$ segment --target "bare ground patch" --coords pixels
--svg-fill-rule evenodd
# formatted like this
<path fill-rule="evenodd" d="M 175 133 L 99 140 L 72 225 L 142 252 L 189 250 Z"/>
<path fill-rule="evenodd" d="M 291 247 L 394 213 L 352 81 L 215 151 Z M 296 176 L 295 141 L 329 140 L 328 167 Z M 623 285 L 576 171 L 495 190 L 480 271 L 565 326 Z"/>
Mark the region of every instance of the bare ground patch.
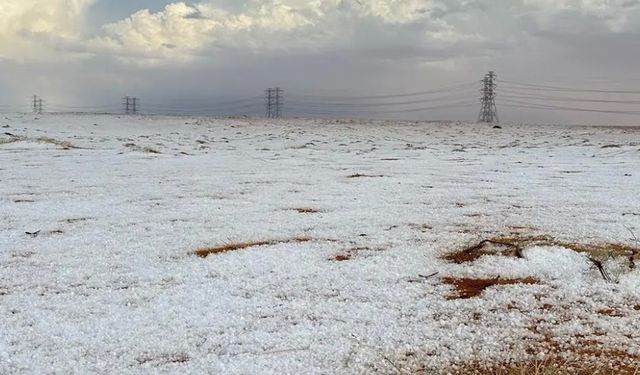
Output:
<path fill-rule="evenodd" d="M 494 286 L 521 285 L 529 285 L 538 284 L 540 281 L 533 277 L 513 279 L 504 279 L 500 278 L 486 279 L 462 278 L 446 277 L 442 279 L 443 283 L 456 287 L 456 293 L 449 296 L 447 299 L 451 300 L 456 299 L 467 299 L 480 296 L 487 288 Z"/>
<path fill-rule="evenodd" d="M 477 362 L 460 365 L 446 371 L 447 374 L 492 375 L 592 375 L 596 374 L 603 375 L 633 375 L 640 374 L 640 365 L 637 364 L 638 359 L 624 352 L 616 351 L 603 351 L 593 358 L 568 360 L 557 355 L 547 359 L 526 361 L 510 363 L 483 363 Z M 427 372 L 417 372 L 425 374 Z"/>
<path fill-rule="evenodd" d="M 442 259 L 458 264 L 462 264 L 472 262 L 486 255 L 497 255 L 522 257 L 522 247 L 498 238 L 496 239 L 491 239 L 483 240 L 476 244 L 472 245 L 453 253 L 448 254 L 442 257 Z"/>
<path fill-rule="evenodd" d="M 562 241 L 549 236 L 541 235 L 537 236 L 517 235 L 511 235 L 509 236 L 500 236 L 484 240 L 452 253 L 443 256 L 442 259 L 458 264 L 462 264 L 472 262 L 486 255 L 496 255 L 518 257 L 523 257 L 523 249 L 527 247 L 536 246 L 554 246 L 563 247 L 586 255 L 593 259 L 598 259 L 610 256 L 619 256 L 626 257 L 630 260 L 630 264 L 634 265 L 637 258 L 640 256 L 638 248 L 618 243 L 592 244 Z"/>
<path fill-rule="evenodd" d="M 194 254 L 202 258 L 205 258 L 211 255 L 223 254 L 228 252 L 242 250 L 254 247 L 267 246 L 272 246 L 280 244 L 293 243 L 303 243 L 312 241 L 312 239 L 307 237 L 299 237 L 285 240 L 278 240 L 260 241 L 250 242 L 232 243 L 217 247 L 206 248 L 200 249 L 195 251 Z"/>
<path fill-rule="evenodd" d="M 330 261 L 335 261 L 339 262 L 348 261 L 355 257 L 359 254 L 363 252 L 375 252 L 384 251 L 384 248 L 373 248 L 365 246 L 359 247 L 353 247 L 346 250 L 333 257 L 329 258 Z"/>

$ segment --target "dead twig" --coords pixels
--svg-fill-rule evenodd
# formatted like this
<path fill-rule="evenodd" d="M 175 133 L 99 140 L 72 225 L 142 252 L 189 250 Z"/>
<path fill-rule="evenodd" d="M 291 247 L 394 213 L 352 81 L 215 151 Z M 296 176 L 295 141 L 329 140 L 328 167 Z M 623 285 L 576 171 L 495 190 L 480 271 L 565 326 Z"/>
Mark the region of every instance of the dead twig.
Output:
<path fill-rule="evenodd" d="M 435 272 L 435 273 L 428 275 L 424 276 L 426 275 L 420 275 L 419 273 L 418 277 L 419 277 L 426 280 L 427 279 L 429 279 L 438 275 L 439 273 L 440 272 Z"/>
<path fill-rule="evenodd" d="M 629 258 L 630 268 L 632 270 L 636 269 L 635 258 L 639 252 L 639 241 L 632 229 L 628 227 L 625 224 L 625 227 L 630 233 L 634 240 L 636 245 L 635 249 L 632 250 L 632 253 Z"/>
<path fill-rule="evenodd" d="M 602 262 L 588 255 L 587 259 L 598 269 L 602 276 L 605 281 L 610 282 L 612 281 L 611 277 L 607 270 L 603 266 Z"/>
<path fill-rule="evenodd" d="M 428 275 L 421 275 L 419 274 L 417 278 L 409 278 L 407 281 L 410 283 L 421 283 L 438 275 L 439 273 L 440 272 L 435 272 L 435 273 Z"/>
<path fill-rule="evenodd" d="M 399 374 L 403 374 L 405 373 L 402 368 L 401 368 L 392 361 L 387 357 L 385 355 L 381 355 L 382 358 L 398 371 Z"/>

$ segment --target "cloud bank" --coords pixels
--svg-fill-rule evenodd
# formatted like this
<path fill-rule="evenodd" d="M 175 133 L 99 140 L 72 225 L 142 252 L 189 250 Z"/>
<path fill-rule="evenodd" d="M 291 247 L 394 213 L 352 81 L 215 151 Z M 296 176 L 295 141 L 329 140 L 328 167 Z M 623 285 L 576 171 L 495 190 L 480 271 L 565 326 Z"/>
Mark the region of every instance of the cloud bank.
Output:
<path fill-rule="evenodd" d="M 193 81 L 204 72 L 223 74 L 235 71 L 257 85 L 270 83 L 260 79 L 260 72 L 285 81 L 287 77 L 300 77 L 307 67 L 314 66 L 319 73 L 306 84 L 333 87 L 363 85 L 369 80 L 396 90 L 411 89 L 425 82 L 442 83 L 455 78 L 474 79 L 490 68 L 500 69 L 505 74 L 524 78 L 563 76 L 570 71 L 578 81 L 615 66 L 618 80 L 634 71 L 632 64 L 615 58 L 620 55 L 626 60 L 640 57 L 640 53 L 633 52 L 640 29 L 640 0 L 272 0 L 169 2 L 159 11 L 140 10 L 123 19 L 116 19 L 102 25 L 87 24 L 93 5 L 103 0 L 4 0 L 0 5 L 0 63 L 16 77 L 31 72 L 33 87 L 54 86 L 41 64 L 46 61 L 48 71 L 59 71 L 59 77 L 82 79 L 81 74 L 91 74 L 122 90 L 128 84 L 144 92 L 155 88 L 143 81 L 152 78 L 151 72 L 164 75 L 160 81 L 181 75 L 183 81 Z M 234 83 L 221 78 L 215 82 L 244 87 L 250 84 L 241 79 Z M 345 78 L 344 70 L 352 70 L 354 74 Z"/>

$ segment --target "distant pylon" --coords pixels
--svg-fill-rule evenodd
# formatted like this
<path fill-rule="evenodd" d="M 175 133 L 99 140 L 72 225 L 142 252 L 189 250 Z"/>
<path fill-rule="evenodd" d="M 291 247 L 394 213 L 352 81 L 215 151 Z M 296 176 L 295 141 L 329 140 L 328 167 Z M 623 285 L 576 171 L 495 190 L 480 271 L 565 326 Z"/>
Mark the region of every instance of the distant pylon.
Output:
<path fill-rule="evenodd" d="M 283 113 L 282 109 L 284 104 L 284 90 L 278 87 L 274 88 L 269 88 L 265 90 L 265 100 L 266 118 L 281 118 Z"/>
<path fill-rule="evenodd" d="M 123 99 L 123 101 L 124 109 L 126 114 L 137 114 L 139 110 L 139 98 L 127 96 L 126 95 Z"/>
<path fill-rule="evenodd" d="M 481 99 L 481 107 L 478 119 L 478 123 L 498 123 L 499 121 L 498 113 L 495 101 L 496 97 L 496 87 L 497 89 L 496 81 L 497 77 L 494 71 L 490 71 L 482 80 Z"/>
<path fill-rule="evenodd" d="M 273 89 L 268 87 L 265 91 L 265 99 L 266 117 L 268 118 L 272 118 L 273 116 L 273 106 L 274 102 L 273 95 Z"/>
<path fill-rule="evenodd" d="M 284 103 L 284 92 L 281 88 L 277 87 L 275 89 L 275 110 L 274 117 L 277 118 L 281 118 L 283 114 L 282 111 L 282 107 Z"/>
<path fill-rule="evenodd" d="M 32 109 L 33 113 L 38 114 L 42 114 L 43 110 L 43 102 L 42 98 L 38 97 L 37 95 L 33 95 L 32 100 Z"/>

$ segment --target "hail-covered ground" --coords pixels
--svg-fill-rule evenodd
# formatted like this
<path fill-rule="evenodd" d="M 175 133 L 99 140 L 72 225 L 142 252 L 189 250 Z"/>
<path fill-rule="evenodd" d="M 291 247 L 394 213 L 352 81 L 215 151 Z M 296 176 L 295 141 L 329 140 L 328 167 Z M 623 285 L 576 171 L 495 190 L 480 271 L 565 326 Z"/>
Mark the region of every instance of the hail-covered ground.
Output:
<path fill-rule="evenodd" d="M 502 129 L 474 124 L 298 120 L 221 119 L 87 115 L 4 115 L 0 120 L 0 374 L 91 373 L 106 374 L 173 373 L 250 374 L 454 372 L 471 363 L 507 363 L 557 356 L 567 359 L 603 361 L 627 368 L 640 356 L 640 260 L 633 270 L 634 233 L 640 237 L 640 128 L 503 125 Z"/>

